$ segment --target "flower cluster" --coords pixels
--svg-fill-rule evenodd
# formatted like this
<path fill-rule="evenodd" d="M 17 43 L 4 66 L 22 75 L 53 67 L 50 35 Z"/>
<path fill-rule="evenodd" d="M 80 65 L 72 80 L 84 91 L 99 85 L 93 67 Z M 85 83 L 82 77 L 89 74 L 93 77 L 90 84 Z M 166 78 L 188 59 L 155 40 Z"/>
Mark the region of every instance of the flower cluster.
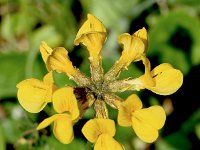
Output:
<path fill-rule="evenodd" d="M 68 56 L 67 50 L 62 47 L 51 48 L 43 41 L 40 46 L 40 51 L 48 72 L 42 80 L 34 79 L 28 79 L 21 82 L 17 85 L 19 102 L 26 111 L 33 113 L 39 113 L 48 103 L 52 103 L 56 114 L 44 120 L 38 125 L 37 130 L 42 129 L 53 123 L 54 125 L 53 132 L 55 136 L 61 143 L 66 144 L 70 143 L 73 139 L 74 135 L 73 130 L 73 125 L 81 119 L 87 109 L 93 106 L 95 111 L 95 118 L 91 119 L 83 126 L 82 131 L 87 140 L 95 144 L 94 147 L 95 150 L 120 150 L 124 147 L 114 139 L 115 132 L 115 122 L 108 117 L 107 104 L 113 108 L 118 110 L 118 116 L 117 121 L 120 126 L 128 127 L 132 127 L 138 137 L 142 140 L 149 143 L 155 141 L 158 136 L 158 130 L 162 128 L 166 119 L 166 115 L 164 109 L 160 106 L 152 106 L 148 108 L 142 108 L 142 102 L 136 94 L 132 94 L 124 101 L 114 93 L 129 90 L 134 90 L 138 91 L 142 89 L 148 89 L 155 93 L 162 95 L 168 95 L 177 91 L 183 83 L 183 74 L 178 70 L 173 68 L 170 64 L 166 63 L 160 64 L 152 70 L 150 62 L 146 56 L 147 48 L 147 32 L 144 27 L 131 35 L 127 33 L 121 34 L 118 39 L 118 42 L 123 45 L 122 55 L 106 74 L 102 67 L 102 47 L 106 39 L 106 30 L 103 24 L 97 18 L 88 13 L 88 18 L 84 23 L 78 32 L 74 41 L 75 45 L 83 44 L 87 48 L 89 55 L 91 77 L 88 77 L 73 65 Z M 141 60 L 145 67 L 143 75 L 137 78 L 131 78 L 119 80 L 118 77 L 122 71 L 126 69 L 131 63 Z M 66 74 L 69 78 L 77 83 L 76 87 L 67 86 L 63 87 L 56 86 L 53 79 L 53 71 Z"/>

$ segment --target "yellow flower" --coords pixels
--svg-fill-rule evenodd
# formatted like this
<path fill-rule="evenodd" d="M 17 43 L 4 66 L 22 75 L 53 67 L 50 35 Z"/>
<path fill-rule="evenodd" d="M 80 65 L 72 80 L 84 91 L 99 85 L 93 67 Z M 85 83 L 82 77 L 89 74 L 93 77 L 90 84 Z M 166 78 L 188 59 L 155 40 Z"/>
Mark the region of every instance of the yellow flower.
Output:
<path fill-rule="evenodd" d="M 141 60 L 141 56 L 144 55 L 144 56 L 146 55 L 147 43 L 147 32 L 145 28 L 143 26 L 143 28 L 137 31 L 132 35 L 128 34 L 130 33 L 125 33 L 121 34 L 118 38 L 118 42 L 121 44 L 123 44 L 123 49 L 121 57 L 119 59 L 114 65 L 105 75 L 104 79 L 110 81 L 114 80 L 115 79 L 119 76 L 120 72 L 124 70 L 122 69 L 127 69 L 127 68 L 130 64 L 130 63 Z"/>
<path fill-rule="evenodd" d="M 174 69 L 171 65 L 167 63 L 163 63 L 154 68 L 150 73 L 149 68 L 146 64 L 145 67 L 145 74 L 138 78 L 131 80 L 127 81 L 128 84 L 130 84 L 132 89 L 140 90 L 145 88 L 148 89 L 157 94 L 163 95 L 167 95 L 172 94 L 178 90 L 182 84 L 183 82 L 183 75 L 180 70 Z M 151 82 L 153 81 L 154 83 Z"/>
<path fill-rule="evenodd" d="M 94 148 L 94 150 L 120 150 L 124 149 L 122 147 L 113 137 L 115 134 L 115 124 L 113 120 L 109 119 L 91 119 L 83 126 L 82 131 L 84 135 L 87 139 L 89 141 L 92 143 L 95 143 Z"/>
<path fill-rule="evenodd" d="M 147 32 L 145 28 L 143 26 L 143 28 L 137 31 L 132 35 L 128 34 L 130 33 L 125 33 L 121 34 L 118 38 L 118 42 L 122 44 L 123 44 L 124 48 L 123 47 L 122 55 L 120 59 L 122 59 L 126 65 L 125 64 L 126 68 L 132 61 L 138 61 L 140 60 L 140 56 L 144 54 L 145 56 L 146 52 L 145 50 L 147 46 Z"/>
<path fill-rule="evenodd" d="M 49 125 L 54 122 L 54 126 L 53 131 L 55 136 L 60 142 L 64 144 L 68 144 L 72 141 L 74 136 L 73 131 L 73 125 L 77 120 L 79 117 L 79 111 L 76 98 L 73 92 L 73 88 L 69 87 L 64 87 L 55 91 L 52 98 L 53 106 L 55 110 L 58 114 L 56 114 L 44 120 L 38 125 L 37 130 L 43 129 Z"/>
<path fill-rule="evenodd" d="M 88 19 L 86 21 L 79 30 L 74 41 L 75 46 L 76 45 L 80 45 L 78 44 L 81 43 L 86 46 L 90 54 L 91 59 L 94 59 L 100 55 L 103 43 L 105 42 L 106 36 L 106 30 L 104 26 L 97 18 L 90 14 L 87 15 Z"/>
<path fill-rule="evenodd" d="M 143 108 L 142 110 L 142 103 L 138 96 L 134 94 L 130 95 L 125 101 L 121 103 L 118 114 L 118 121 L 119 125 L 127 127 L 132 126 L 133 129 L 138 137 L 142 140 L 148 143 L 154 142 L 157 139 L 158 135 L 158 130 L 162 128 L 165 122 L 166 118 L 165 112 L 164 111 L 162 107 L 158 106 L 152 106 L 148 108 Z"/>
<path fill-rule="evenodd" d="M 36 113 L 40 111 L 45 107 L 48 102 L 51 102 L 53 92 L 56 88 L 53 82 L 52 72 L 50 72 L 44 77 L 43 81 L 37 80 L 39 79 L 33 79 L 35 78 L 25 80 L 17 84 L 18 92 L 17 94 L 19 102 L 23 108 L 29 112 L 34 113 Z"/>

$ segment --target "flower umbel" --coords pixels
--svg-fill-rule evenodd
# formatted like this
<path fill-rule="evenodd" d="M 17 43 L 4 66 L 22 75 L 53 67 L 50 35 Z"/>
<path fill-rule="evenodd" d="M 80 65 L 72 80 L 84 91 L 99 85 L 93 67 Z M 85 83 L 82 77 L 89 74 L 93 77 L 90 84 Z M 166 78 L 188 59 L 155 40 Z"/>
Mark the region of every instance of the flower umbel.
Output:
<path fill-rule="evenodd" d="M 117 142 L 114 138 L 115 132 L 115 122 L 109 119 L 107 105 L 118 110 L 118 125 L 126 127 L 132 127 L 138 137 L 145 142 L 150 143 L 155 141 L 158 137 L 159 131 L 164 125 L 166 118 L 165 110 L 160 106 L 152 106 L 148 108 L 142 108 L 142 102 L 136 94 L 130 95 L 125 101 L 116 94 L 116 92 L 122 92 L 127 90 L 138 91 L 143 89 L 147 89 L 157 94 L 164 95 L 172 94 L 179 89 L 183 82 L 183 74 L 177 69 L 173 68 L 170 64 L 166 63 L 160 64 L 151 71 L 151 64 L 147 56 L 147 32 L 144 27 L 131 35 L 128 33 L 121 34 L 118 38 L 118 42 L 123 45 L 123 50 L 120 58 L 105 75 L 102 65 L 102 58 L 101 54 L 103 45 L 106 39 L 106 30 L 102 22 L 92 15 L 88 13 L 88 18 L 78 32 L 74 41 L 75 45 L 83 44 L 87 49 L 89 53 L 90 69 L 91 77 L 88 77 L 77 68 L 73 66 L 68 55 L 68 51 L 63 47 L 50 48 L 45 42 L 41 42 L 40 51 L 48 72 L 42 81 L 35 79 L 28 79 L 21 82 L 17 85 L 19 102 L 24 109 L 32 113 L 38 113 L 49 103 L 53 103 L 53 108 L 56 113 L 50 117 L 44 120 L 38 125 L 37 130 L 43 129 L 52 123 L 54 124 L 53 131 L 56 138 L 63 144 L 69 144 L 74 139 L 73 125 L 81 119 L 88 108 L 94 106 L 95 113 L 95 118 L 90 120 L 83 126 L 82 131 L 87 140 L 94 144 L 94 150 L 120 150 L 124 149 L 122 145 Z M 137 78 L 129 78 L 118 80 L 120 73 L 128 67 L 131 63 L 137 61 L 142 61 L 144 68 L 144 74 Z M 66 74 L 70 79 L 75 81 L 77 85 L 74 88 L 68 85 L 61 87 L 56 86 L 53 79 L 53 71 Z"/>

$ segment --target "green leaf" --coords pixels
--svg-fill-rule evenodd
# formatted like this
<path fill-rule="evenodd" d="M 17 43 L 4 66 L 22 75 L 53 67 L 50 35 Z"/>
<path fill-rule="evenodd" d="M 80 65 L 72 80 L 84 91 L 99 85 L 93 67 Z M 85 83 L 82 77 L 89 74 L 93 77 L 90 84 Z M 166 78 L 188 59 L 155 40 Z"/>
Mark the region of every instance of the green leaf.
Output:
<path fill-rule="evenodd" d="M 16 84 L 25 78 L 24 73 L 25 70 L 24 70 L 26 59 L 26 55 L 24 54 L 0 54 L 0 71 L 1 69 L 0 78 L 0 96 L 1 98 L 5 97 L 9 97 L 17 95 L 16 94 Z"/>
<path fill-rule="evenodd" d="M 159 17 L 155 25 L 151 27 L 151 29 L 149 33 L 149 46 L 148 55 L 153 56 L 158 54 L 158 58 L 162 57 L 161 61 L 165 60 L 168 61 L 173 62 L 176 66 L 181 67 L 182 70 L 185 74 L 188 73 L 190 65 L 196 65 L 200 63 L 200 55 L 199 51 L 200 45 L 200 36 L 199 38 L 200 32 L 200 22 L 198 18 L 198 16 L 189 13 L 185 10 L 179 10 L 175 11 L 170 11 L 167 15 Z M 174 39 L 178 45 L 173 44 L 172 41 L 171 41 L 174 35 L 175 35 Z M 178 33 L 183 35 L 176 36 L 176 35 L 174 34 Z M 176 56 L 180 60 L 176 61 L 175 61 Z M 188 39 L 186 42 L 180 40 L 185 40 Z M 169 57 L 169 55 L 172 59 L 171 61 Z M 188 47 L 184 47 L 185 44 Z M 178 30 L 182 29 L 181 32 Z M 166 52 L 166 51 L 170 51 L 171 52 Z M 168 60 L 166 57 L 167 54 Z M 178 36 L 183 36 L 181 37 Z M 180 66 L 183 65 L 182 67 Z"/>
<path fill-rule="evenodd" d="M 173 148 L 178 149 L 190 150 L 192 146 L 192 145 L 189 140 L 187 136 L 180 131 L 176 131 L 178 132 L 173 133 L 166 137 L 165 136 L 165 141 L 173 147 Z"/>
<path fill-rule="evenodd" d="M 189 72 L 190 68 L 190 63 L 188 61 L 187 54 L 183 51 L 177 48 L 174 48 L 170 46 L 167 45 L 162 47 L 162 51 L 163 51 L 161 56 L 159 58 L 160 62 L 164 63 L 166 62 L 171 64 L 174 68 L 179 69 L 184 73 L 182 74 L 187 74 Z"/>
<path fill-rule="evenodd" d="M 57 86 L 61 87 L 68 86 L 74 86 L 77 84 L 72 80 L 70 80 L 68 76 L 66 74 L 62 73 L 53 72 L 54 79 Z"/>
<path fill-rule="evenodd" d="M 200 141 L 200 123 L 199 123 L 197 124 L 196 124 L 195 128 L 195 132 Z"/>
<path fill-rule="evenodd" d="M 27 53 L 15 53 L 1 54 L 0 52 L 0 71 L 1 69 L 0 78 L 0 98 L 11 97 L 15 97 L 17 89 L 16 86 L 20 81 L 25 80 L 25 67 L 27 63 Z M 33 68 L 33 72 L 31 75 L 31 77 L 35 77 L 39 79 L 42 79 L 43 75 L 44 75 L 41 68 L 41 63 L 37 60 L 34 64 Z"/>
<path fill-rule="evenodd" d="M 79 139 L 74 138 L 72 142 L 72 143 L 65 145 L 67 144 L 63 144 L 61 143 L 56 139 L 54 138 L 56 137 L 49 137 L 47 140 L 46 148 L 47 147 L 51 148 L 49 149 L 62 150 L 67 150 L 65 149 L 73 150 L 77 150 L 75 149 L 80 150 L 84 150 L 86 147 L 86 143 Z"/>
<path fill-rule="evenodd" d="M 2 125 L 0 125 L 0 149 L 2 150 L 6 150 L 6 144 L 4 134 L 3 130 L 4 131 L 2 127 Z"/>
<path fill-rule="evenodd" d="M 125 127 L 117 126 L 116 129 L 117 127 L 116 131 L 117 131 L 115 136 L 116 140 L 122 143 L 128 141 L 130 141 L 133 137 L 134 139 L 135 134 L 134 136 L 134 132 L 132 128 L 133 127 Z"/>

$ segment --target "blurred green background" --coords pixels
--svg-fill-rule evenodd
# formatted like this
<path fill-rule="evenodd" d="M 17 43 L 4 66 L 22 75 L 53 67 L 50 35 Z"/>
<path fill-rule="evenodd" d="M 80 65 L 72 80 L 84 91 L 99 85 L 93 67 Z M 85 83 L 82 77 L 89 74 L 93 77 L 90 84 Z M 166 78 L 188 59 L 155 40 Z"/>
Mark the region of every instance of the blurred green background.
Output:
<path fill-rule="evenodd" d="M 149 44 L 147 55 L 151 62 L 152 68 L 162 63 L 166 62 L 170 63 L 176 68 L 180 69 L 184 75 L 184 82 L 181 88 L 174 94 L 167 96 L 163 96 L 157 95 L 147 90 L 137 92 L 146 107 L 157 104 L 162 105 L 165 109 L 168 116 L 164 127 L 160 132 L 160 137 L 154 144 L 145 144 L 137 138 L 131 128 L 125 128 L 117 126 L 117 132 L 115 138 L 128 150 L 187 150 L 198 149 L 200 137 L 200 96 L 199 92 L 200 78 L 200 0 L 97 0 L 0 0 L 0 17 L 1 21 L 0 52 L 0 150 L 10 149 L 63 150 L 78 150 L 91 149 L 91 144 L 87 142 L 81 133 L 81 129 L 84 124 L 89 118 L 93 118 L 94 114 L 92 109 L 88 110 L 83 119 L 74 126 L 75 134 L 75 138 L 71 144 L 67 145 L 60 144 L 54 137 L 52 131 L 52 126 L 38 132 L 35 129 L 38 123 L 48 116 L 52 115 L 52 108 L 50 104 L 41 112 L 37 114 L 32 114 L 27 112 L 20 106 L 16 97 L 16 84 L 25 79 L 34 77 L 35 78 L 41 79 L 47 71 L 39 53 L 39 45 L 41 41 L 46 41 L 51 47 L 64 46 L 69 52 L 69 56 L 75 66 L 90 76 L 89 69 L 88 54 L 84 47 L 80 46 L 74 47 L 73 41 L 79 28 L 86 19 L 87 13 L 91 13 L 101 20 L 106 27 L 108 32 L 108 37 L 103 49 L 103 64 L 106 72 L 119 57 L 121 52 L 121 47 L 117 42 L 118 35 L 125 32 L 132 33 L 145 26 L 148 30 Z M 137 77 L 144 71 L 141 62 L 130 65 L 129 70 L 124 72 L 120 77 Z M 73 83 L 64 75 L 54 73 L 56 82 L 60 86 Z M 110 117 L 116 120 L 117 111 L 109 108 L 109 113 Z M 124 100 L 132 92 L 118 93 Z"/>

